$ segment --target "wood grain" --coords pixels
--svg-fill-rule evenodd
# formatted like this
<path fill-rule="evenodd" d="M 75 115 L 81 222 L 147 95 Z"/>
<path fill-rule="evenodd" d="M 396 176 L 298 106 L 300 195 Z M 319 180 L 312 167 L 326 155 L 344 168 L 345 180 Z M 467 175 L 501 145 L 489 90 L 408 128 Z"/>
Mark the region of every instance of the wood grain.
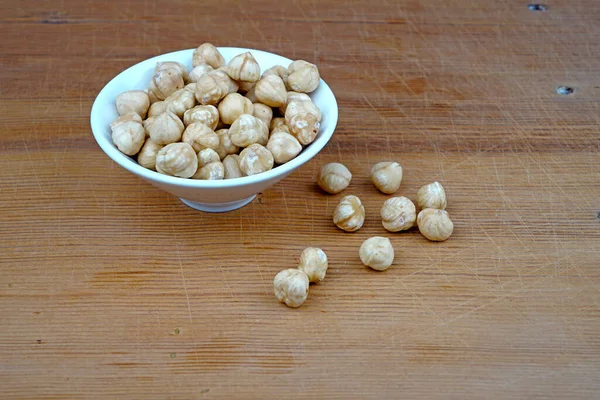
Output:
<path fill-rule="evenodd" d="M 0 3 L 0 116 L 2 123 L 0 143 L 0 397 L 24 399 L 142 398 L 173 399 L 291 398 L 364 399 L 403 398 L 593 398 L 600 391 L 600 119 L 600 2 L 553 0 L 545 12 L 529 11 L 526 2 L 499 0 L 493 2 L 413 0 L 374 2 L 362 0 L 320 2 L 145 1 L 91 2 L 26 0 Z M 339 99 L 340 121 L 332 141 L 314 160 L 239 211 L 217 215 L 196 212 L 116 166 L 94 143 L 87 118 L 96 93 L 119 71 L 153 55 L 195 46 L 206 41 L 225 46 L 251 47 L 315 62 Z M 430 243 L 416 231 L 388 235 L 379 223 L 379 209 L 385 198 L 366 179 L 372 163 L 397 159 L 406 169 L 400 193 L 414 199 L 419 186 L 437 179 L 445 185 L 456 233 L 445 243 Z M 275 301 L 270 283 L 278 270 L 295 266 L 302 248 L 320 246 L 329 255 L 330 267 L 325 282 L 312 286 L 307 303 L 293 311 Z M 358 194 L 366 205 L 367 221 L 361 231 L 347 235 L 334 227 L 330 217 L 341 195 L 329 196 L 317 190 L 313 180 L 320 165 L 330 161 L 344 162 L 355 176 L 345 194 Z M 367 236 L 389 235 L 398 253 L 392 268 L 380 274 L 361 266 L 357 249 Z M 559 96 L 554 89 L 562 84 L 575 88 L 573 95 Z"/>

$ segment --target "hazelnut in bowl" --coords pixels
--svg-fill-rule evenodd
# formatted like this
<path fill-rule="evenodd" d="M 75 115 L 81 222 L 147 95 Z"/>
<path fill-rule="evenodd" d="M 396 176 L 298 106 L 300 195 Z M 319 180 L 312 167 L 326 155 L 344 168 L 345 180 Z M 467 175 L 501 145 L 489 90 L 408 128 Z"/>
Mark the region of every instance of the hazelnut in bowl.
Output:
<path fill-rule="evenodd" d="M 92 107 L 90 121 L 93 134 L 100 147 L 117 164 L 158 188 L 178 197 L 189 207 L 208 212 L 222 212 L 237 209 L 251 202 L 257 194 L 289 175 L 316 155 L 329 141 L 336 127 L 338 116 L 337 102 L 330 88 L 320 77 L 316 66 L 302 60 L 293 61 L 278 55 L 258 50 L 215 46 L 204 44 L 196 49 L 183 50 L 154 57 L 136 64 L 117 75 L 100 91 Z"/>

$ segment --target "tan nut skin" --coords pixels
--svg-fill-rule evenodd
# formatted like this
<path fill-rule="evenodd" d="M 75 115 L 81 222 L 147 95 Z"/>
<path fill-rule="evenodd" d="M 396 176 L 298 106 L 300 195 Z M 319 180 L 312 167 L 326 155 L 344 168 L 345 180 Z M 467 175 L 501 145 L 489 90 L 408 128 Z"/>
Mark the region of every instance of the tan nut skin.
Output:
<path fill-rule="evenodd" d="M 302 151 L 302 147 L 296 138 L 290 134 L 282 131 L 277 131 L 272 133 L 266 146 L 268 150 L 272 153 L 274 160 L 277 164 L 283 164 L 293 159 Z"/>
<path fill-rule="evenodd" d="M 148 169 L 156 171 L 156 158 L 158 153 L 164 146 L 155 143 L 151 138 L 147 138 L 144 144 L 141 149 L 137 155 L 138 164 Z"/>
<path fill-rule="evenodd" d="M 402 167 L 396 162 L 381 162 L 373 165 L 371 172 L 371 179 L 376 188 L 383 193 L 388 194 L 393 194 L 399 189 L 402 179 L 403 174 Z"/>
<path fill-rule="evenodd" d="M 352 175 L 348 168 L 342 164 L 334 162 L 324 165 L 321 169 L 318 175 L 317 180 L 318 185 L 326 192 L 332 194 L 337 194 L 347 188 L 351 181 Z"/>
<path fill-rule="evenodd" d="M 186 127 L 187 126 L 194 122 L 200 122 L 208 126 L 215 131 L 219 122 L 219 114 L 218 110 L 215 106 L 211 105 L 200 105 L 192 108 L 186 111 L 183 116 L 183 121 Z"/>
<path fill-rule="evenodd" d="M 254 92 L 257 99 L 262 103 L 272 107 L 280 107 L 286 105 L 287 97 L 287 92 L 283 81 L 278 75 L 267 75 L 260 79 L 256 84 L 254 88 Z"/>
<path fill-rule="evenodd" d="M 387 269 L 392 265 L 394 258 L 394 249 L 389 239 L 384 237 L 375 236 L 364 241 L 359 250 L 359 255 L 362 263 L 371 268 L 378 271 L 383 271 Z"/>
<path fill-rule="evenodd" d="M 321 282 L 325 278 L 328 267 L 328 261 L 325 252 L 318 248 L 308 247 L 310 248 L 305 248 L 301 254 L 298 269 L 305 272 L 310 282 Z"/>
<path fill-rule="evenodd" d="M 272 108 L 264 104 L 260 103 L 254 103 L 253 106 L 254 106 L 254 110 L 253 115 L 257 118 L 264 122 L 267 127 L 269 126 L 273 117 L 273 112 Z"/>
<path fill-rule="evenodd" d="M 224 71 L 234 80 L 248 82 L 257 82 L 260 78 L 260 67 L 255 59 L 250 52 L 245 52 L 235 57 L 230 61 Z"/>
<path fill-rule="evenodd" d="M 296 137 L 301 144 L 307 145 L 313 142 L 316 138 L 318 134 L 320 125 L 319 118 L 320 113 L 314 104 L 309 101 L 293 101 L 288 104 L 285 115 L 286 124 L 289 128 L 291 133 Z"/>
<path fill-rule="evenodd" d="M 219 139 L 219 144 L 215 150 L 221 159 L 224 160 L 226 156 L 233 154 L 239 154 L 240 148 L 232 143 L 229 136 L 229 129 L 220 129 L 215 132 Z"/>
<path fill-rule="evenodd" d="M 210 66 L 214 69 L 216 69 L 225 65 L 225 60 L 216 47 L 210 43 L 202 43 L 198 48 L 194 50 L 192 60 L 192 65 L 195 67 L 202 64 L 206 64 Z"/>
<path fill-rule="evenodd" d="M 419 212 L 417 219 L 417 224 L 422 235 L 432 241 L 445 241 L 451 236 L 454 226 L 450 218 L 448 213 L 444 210 L 430 208 L 426 208 Z"/>
<path fill-rule="evenodd" d="M 363 226 L 365 218 L 365 210 L 359 198 L 352 195 L 343 197 L 334 212 L 333 219 L 336 226 L 345 231 L 352 232 L 359 230 Z"/>
<path fill-rule="evenodd" d="M 445 210 L 447 206 L 447 200 L 445 191 L 442 185 L 438 182 L 434 182 L 420 188 L 417 194 L 417 203 L 421 209 L 430 208 Z"/>
<path fill-rule="evenodd" d="M 287 269 L 278 273 L 275 277 L 273 283 L 275 297 L 281 302 L 285 303 L 288 306 L 294 308 L 301 306 L 307 298 L 309 289 L 309 280 L 307 276 L 304 272 L 297 269 Z"/>
<path fill-rule="evenodd" d="M 128 113 L 119 117 L 111 124 L 112 140 L 116 147 L 124 154 L 132 156 L 138 153 L 143 146 L 146 136 L 146 132 L 141 122 L 141 119 L 137 113 L 133 112 Z"/>
<path fill-rule="evenodd" d="M 396 232 L 409 229 L 414 225 L 416 218 L 416 208 L 412 201 L 405 197 L 393 197 L 386 200 L 383 205 L 380 212 L 382 219 L 382 223 L 385 229 L 391 232 Z"/>
<path fill-rule="evenodd" d="M 156 158 L 156 168 L 157 172 L 168 175 L 185 178 L 189 178 L 193 176 L 197 170 L 198 166 L 196 151 L 188 144 L 179 142 L 168 144 L 159 151 Z"/>
<path fill-rule="evenodd" d="M 287 82 L 292 91 L 305 93 L 309 93 L 315 90 L 318 86 L 320 81 L 320 77 L 318 69 L 315 65 L 303 60 L 296 60 L 288 66 L 288 73 Z"/>
<path fill-rule="evenodd" d="M 189 81 L 195 83 L 198 81 L 201 76 L 209 72 L 214 70 L 211 66 L 207 64 L 201 63 L 193 68 L 191 72 L 189 74 Z"/>
<path fill-rule="evenodd" d="M 272 169 L 274 164 L 274 160 L 273 156 L 267 148 L 259 144 L 255 143 L 242 150 L 239 156 L 239 162 L 240 168 L 245 175 L 248 176 L 258 174 Z"/>
<path fill-rule="evenodd" d="M 178 142 L 181 138 L 184 128 L 183 124 L 177 115 L 169 111 L 165 111 L 165 112 L 157 116 L 147 120 L 146 129 L 149 135 L 155 143 L 163 145 Z"/>
<path fill-rule="evenodd" d="M 190 144 L 196 152 L 198 152 L 205 148 L 216 149 L 219 145 L 219 139 L 217 135 L 214 131 L 204 124 L 198 122 L 188 125 L 188 126 L 183 133 L 181 141 Z"/>
<path fill-rule="evenodd" d="M 117 96 L 116 101 L 116 105 L 119 115 L 123 115 L 129 112 L 134 112 L 138 114 L 142 119 L 145 118 L 147 113 L 150 106 L 150 100 L 147 93 L 141 90 L 132 90 L 121 93 Z"/>
<path fill-rule="evenodd" d="M 192 179 L 209 180 L 220 180 L 224 179 L 224 168 L 223 164 L 219 161 L 214 161 L 203 166 L 199 168 L 197 172 L 192 176 Z"/>
<path fill-rule="evenodd" d="M 224 179 L 230 179 L 243 177 L 244 175 L 239 166 L 239 155 L 235 154 L 230 154 L 225 157 L 222 162 L 224 166 Z"/>
<path fill-rule="evenodd" d="M 238 118 L 243 114 L 254 114 L 254 107 L 251 101 L 238 93 L 231 93 L 226 96 L 223 99 L 219 104 L 218 109 L 221 121 L 226 124 L 229 125 L 233 124 L 237 118 Z"/>
<path fill-rule="evenodd" d="M 259 119 L 250 114 L 243 114 L 237 119 L 236 119 L 229 129 L 229 136 L 232 143 L 239 147 L 246 147 L 252 144 L 257 143 L 264 145 L 267 145 L 269 133 L 268 129 L 264 123 Z"/>

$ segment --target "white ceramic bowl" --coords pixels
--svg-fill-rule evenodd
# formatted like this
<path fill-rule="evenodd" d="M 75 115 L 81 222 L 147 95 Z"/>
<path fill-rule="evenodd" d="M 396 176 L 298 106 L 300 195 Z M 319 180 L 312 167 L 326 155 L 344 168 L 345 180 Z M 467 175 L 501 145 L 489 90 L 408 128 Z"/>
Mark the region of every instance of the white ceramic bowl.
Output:
<path fill-rule="evenodd" d="M 251 202 L 257 194 L 281 180 L 315 156 L 327 143 L 333 134 L 338 118 L 338 109 L 335 97 L 328 85 L 321 79 L 318 89 L 309 95 L 322 112 L 322 119 L 318 136 L 315 141 L 308 146 L 294 159 L 269 171 L 251 176 L 233 179 L 215 181 L 186 179 L 164 175 L 142 167 L 134 159 L 120 152 L 113 143 L 111 137 L 110 124 L 118 115 L 115 104 L 117 95 L 128 90 L 147 88 L 157 62 L 176 61 L 183 63 L 190 71 L 193 49 L 188 49 L 157 56 L 139 63 L 122 72 L 110 81 L 99 93 L 92 107 L 90 120 L 93 134 L 100 147 L 108 156 L 122 167 L 155 186 L 180 198 L 186 205 L 199 210 L 211 212 L 221 212 L 237 209 Z M 263 71 L 278 64 L 286 67 L 293 61 L 282 56 L 262 51 L 250 49 L 221 47 L 219 50 L 227 62 L 235 56 L 250 50 Z"/>

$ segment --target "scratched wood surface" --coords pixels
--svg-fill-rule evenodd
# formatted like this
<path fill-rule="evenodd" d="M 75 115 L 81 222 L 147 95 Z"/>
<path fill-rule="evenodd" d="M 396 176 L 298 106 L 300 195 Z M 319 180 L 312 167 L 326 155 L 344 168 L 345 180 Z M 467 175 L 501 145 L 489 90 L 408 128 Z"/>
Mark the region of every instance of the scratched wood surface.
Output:
<path fill-rule="evenodd" d="M 546 11 L 530 11 L 525 1 L 404 0 L 372 3 L 365 0 L 317 2 L 145 1 L 92 2 L 26 0 L 0 3 L 0 397 L 30 399 L 89 398 L 225 399 L 242 398 L 558 398 L 593 398 L 600 389 L 600 63 L 600 1 L 551 0 Z M 339 99 L 340 121 L 332 141 L 314 160 L 239 211 L 217 215 L 198 213 L 115 165 L 97 146 L 89 129 L 89 110 L 97 92 L 118 72 L 153 55 L 195 46 L 205 41 L 225 46 L 253 47 L 315 62 Z M 396 235 L 384 232 L 377 214 L 386 197 L 375 190 L 366 177 L 372 163 L 390 159 L 400 161 L 406 174 L 399 193 L 414 199 L 419 186 L 437 179 L 445 185 L 456 233 L 445 243 L 430 243 L 414 230 Z M 270 284 L 277 271 L 296 265 L 300 251 L 307 246 L 320 246 L 329 255 L 330 267 L 325 282 L 312 287 L 306 304 L 295 311 L 275 302 Z M 334 160 L 346 163 L 355 175 L 346 193 L 362 197 L 368 218 L 360 232 L 347 235 L 334 227 L 330 217 L 340 196 L 323 195 L 312 182 L 320 165 Z M 393 267 L 380 274 L 361 266 L 357 252 L 362 241 L 373 234 L 390 236 L 397 254 Z M 564 84 L 575 91 L 563 97 L 555 89 Z"/>

